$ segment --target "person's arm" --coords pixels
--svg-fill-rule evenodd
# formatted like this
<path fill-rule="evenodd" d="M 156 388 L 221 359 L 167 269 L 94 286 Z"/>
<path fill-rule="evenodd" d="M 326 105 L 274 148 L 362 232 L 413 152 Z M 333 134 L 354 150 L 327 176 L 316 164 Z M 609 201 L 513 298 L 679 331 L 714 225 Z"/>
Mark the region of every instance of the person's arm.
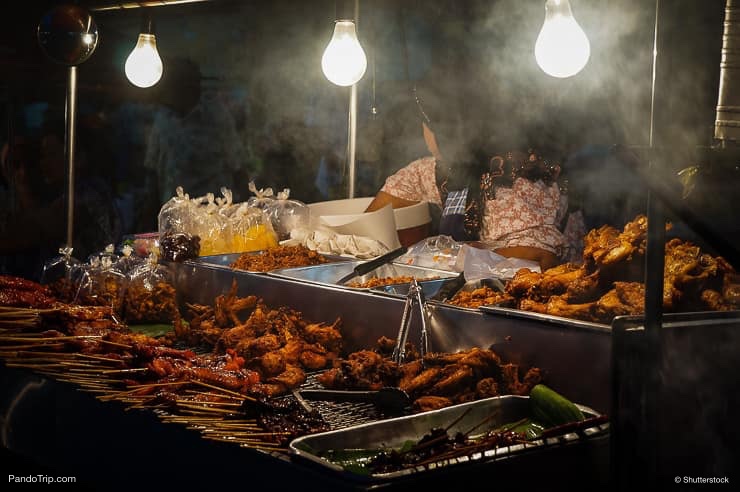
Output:
<path fill-rule="evenodd" d="M 435 162 L 433 158 L 424 158 L 411 163 L 387 178 L 385 184 L 365 211 L 370 212 L 377 210 L 389 204 L 394 208 L 401 208 L 417 204 L 422 201 L 439 201 L 435 178 Z"/>

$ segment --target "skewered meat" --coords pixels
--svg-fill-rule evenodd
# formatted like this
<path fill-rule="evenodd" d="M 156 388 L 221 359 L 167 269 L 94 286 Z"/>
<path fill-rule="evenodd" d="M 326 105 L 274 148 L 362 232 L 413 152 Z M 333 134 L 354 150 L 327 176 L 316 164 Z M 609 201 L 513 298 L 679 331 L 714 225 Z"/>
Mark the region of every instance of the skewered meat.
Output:
<path fill-rule="evenodd" d="M 40 309 L 50 308 L 57 302 L 48 288 L 35 282 L 18 277 L 4 275 L 0 275 L 0 306 L 18 307 Z"/>

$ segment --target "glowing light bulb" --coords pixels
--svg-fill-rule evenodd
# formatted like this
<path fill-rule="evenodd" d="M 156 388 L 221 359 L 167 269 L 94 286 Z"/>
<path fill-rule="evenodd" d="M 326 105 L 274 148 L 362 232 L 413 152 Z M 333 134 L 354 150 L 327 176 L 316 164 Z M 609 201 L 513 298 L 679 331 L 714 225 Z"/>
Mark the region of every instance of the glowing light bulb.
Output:
<path fill-rule="evenodd" d="M 367 66 L 367 59 L 357 37 L 355 25 L 353 21 L 338 20 L 335 25 L 333 36 L 326 48 L 322 57 L 322 70 L 329 81 L 340 86 L 351 86 L 358 82 L 365 73 Z"/>
<path fill-rule="evenodd" d="M 547 0 L 545 5 L 546 11 L 545 21 L 536 41 L 535 48 L 535 57 L 538 64 L 545 73 L 554 77 L 563 78 L 573 76 L 582 70 L 588 62 L 590 55 L 590 43 L 585 33 L 574 18 L 568 0 Z"/>
<path fill-rule="evenodd" d="M 156 46 L 156 39 L 154 34 L 140 33 L 138 39 L 136 46 L 127 59 L 125 65 L 125 73 L 130 82 L 139 87 L 146 88 L 153 86 L 160 80 L 163 70 L 163 65 Z"/>

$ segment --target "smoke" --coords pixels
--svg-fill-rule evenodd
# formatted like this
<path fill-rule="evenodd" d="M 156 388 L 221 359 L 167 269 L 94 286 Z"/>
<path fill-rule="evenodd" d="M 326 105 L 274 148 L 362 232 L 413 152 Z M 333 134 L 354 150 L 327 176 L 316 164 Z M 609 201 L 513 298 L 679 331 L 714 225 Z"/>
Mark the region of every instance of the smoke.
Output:
<path fill-rule="evenodd" d="M 591 41 L 591 59 L 582 72 L 565 80 L 547 76 L 536 63 L 532 50 L 545 16 L 543 1 L 485 0 L 380 0 L 361 3 L 358 34 L 368 56 L 368 71 L 358 86 L 358 163 L 360 188 L 374 193 L 388 174 L 427 152 L 421 138 L 420 119 L 409 88 L 415 84 L 430 88 L 452 113 L 461 112 L 459 134 L 454 138 L 468 151 L 502 152 L 534 146 L 560 160 L 592 144 L 648 145 L 655 3 L 643 0 L 571 0 L 574 15 Z M 228 2 L 211 7 L 193 6 L 185 17 L 175 8 L 157 9 L 157 33 L 161 54 L 195 60 L 214 91 L 240 90 L 245 95 L 242 140 L 251 157 L 243 166 L 262 186 L 295 187 L 294 197 L 308 201 L 315 197 L 313 183 L 320 164 L 336 181 L 344 178 L 349 90 L 331 85 L 321 73 L 320 58 L 333 30 L 334 1 L 314 1 L 307 10 L 303 2 L 285 0 L 272 2 Z M 658 56 L 665 71 L 656 88 L 656 134 L 677 150 L 668 160 L 680 170 L 691 158 L 691 149 L 710 140 L 716 100 L 723 0 L 664 2 L 662 18 L 669 48 Z M 597 170 L 581 170 L 576 160 L 564 170 L 583 190 L 596 189 L 606 183 L 633 189 L 623 166 L 602 166 L 604 156 L 589 156 Z M 135 24 L 122 14 L 116 14 L 121 32 Z M 345 188 L 337 186 L 331 198 L 339 198 Z"/>

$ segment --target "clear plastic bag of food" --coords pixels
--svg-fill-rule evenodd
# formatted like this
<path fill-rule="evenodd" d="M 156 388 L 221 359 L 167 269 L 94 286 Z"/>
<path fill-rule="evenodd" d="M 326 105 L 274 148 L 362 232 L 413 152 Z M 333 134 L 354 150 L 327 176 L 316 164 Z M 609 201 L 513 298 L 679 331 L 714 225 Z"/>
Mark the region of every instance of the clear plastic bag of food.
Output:
<path fill-rule="evenodd" d="M 247 203 L 242 203 L 239 207 L 231 220 L 231 228 L 233 236 L 232 251 L 240 253 L 244 252 L 264 250 L 278 246 L 277 236 L 266 213 L 261 209 L 249 206 Z"/>
<path fill-rule="evenodd" d="M 277 194 L 277 198 L 266 207 L 265 211 L 271 221 L 273 228 L 276 232 L 280 241 L 285 240 L 290 238 L 291 231 L 295 229 L 308 227 L 310 219 L 310 209 L 306 204 L 298 200 L 290 199 L 289 196 L 290 190 L 287 188 Z"/>
<path fill-rule="evenodd" d="M 257 189 L 254 181 L 249 181 L 248 188 L 255 196 L 249 198 L 247 201 L 248 206 L 261 209 L 263 210 L 275 200 L 272 188 L 261 189 Z"/>
<path fill-rule="evenodd" d="M 161 259 L 168 261 L 181 262 L 189 259 L 193 259 L 198 257 L 200 253 L 200 237 L 196 235 L 192 235 L 188 233 L 167 233 L 159 239 Z"/>
<path fill-rule="evenodd" d="M 200 240 L 200 256 L 206 256 L 230 253 L 232 237 L 229 219 L 218 213 L 220 207 L 215 201 L 215 196 L 210 192 L 205 198 L 205 203 L 200 199 L 200 203 L 197 207 L 193 215 L 193 227 L 190 233 L 199 236 Z"/>
<path fill-rule="evenodd" d="M 179 317 L 179 312 L 177 307 L 176 292 L 172 282 L 173 276 L 171 270 L 164 265 L 158 263 L 156 254 L 152 254 L 149 258 L 129 275 L 129 281 L 124 297 L 123 314 L 125 321 L 129 324 L 171 323 Z"/>
<path fill-rule="evenodd" d="M 49 260 L 44 264 L 42 272 L 41 283 L 48 286 L 55 298 L 63 302 L 70 303 L 76 298 L 80 283 L 80 279 L 84 271 L 83 271 L 81 262 L 72 256 L 73 251 L 72 247 L 65 246 L 59 249 L 59 256 L 53 258 Z"/>
<path fill-rule="evenodd" d="M 193 205 L 188 195 L 184 191 L 180 185 L 176 190 L 176 195 L 169 200 L 162 206 L 158 215 L 158 230 L 160 235 L 170 232 L 174 233 L 181 232 L 188 232 L 192 226 L 192 209 Z"/>
<path fill-rule="evenodd" d="M 397 262 L 409 265 L 453 271 L 461 271 L 456 268 L 456 260 L 462 246 L 462 243 L 455 241 L 451 236 L 445 235 L 439 235 L 426 238 L 411 246 L 405 254 L 398 258 Z"/>
<path fill-rule="evenodd" d="M 122 310 L 124 296 L 128 277 L 116 267 L 110 257 L 93 256 L 84 267 L 84 272 L 80 278 L 80 284 L 75 302 L 82 305 L 88 305 L 107 306 L 111 307 L 114 315 L 120 315 Z"/>
<path fill-rule="evenodd" d="M 116 268 L 124 274 L 127 275 L 143 263 L 144 259 L 134 253 L 134 248 L 128 244 L 124 244 L 121 248 L 119 257 L 115 265 Z"/>

